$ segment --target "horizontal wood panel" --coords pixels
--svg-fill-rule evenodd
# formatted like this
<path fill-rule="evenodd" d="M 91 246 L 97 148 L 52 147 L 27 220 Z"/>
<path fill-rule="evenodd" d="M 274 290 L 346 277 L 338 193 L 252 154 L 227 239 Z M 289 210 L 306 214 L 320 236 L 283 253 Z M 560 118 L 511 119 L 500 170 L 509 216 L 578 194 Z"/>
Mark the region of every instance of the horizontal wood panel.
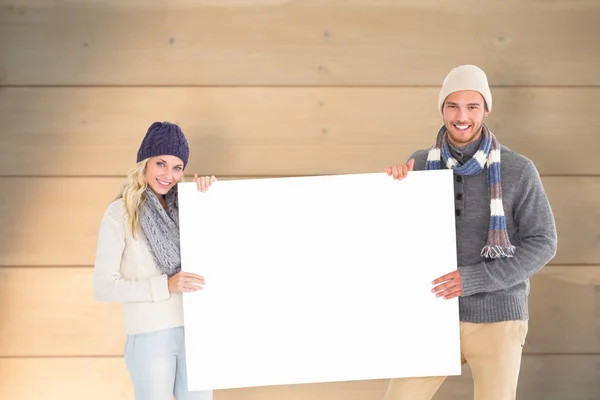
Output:
<path fill-rule="evenodd" d="M 289 3 L 296 0 L 253 0 L 249 2 L 246 0 L 147 0 L 130 0 L 126 2 L 119 0 L 0 0 L 0 5 L 10 6 L 37 7 L 92 7 L 103 6 L 133 8 L 163 8 L 166 6 L 172 7 L 207 6 L 247 6 L 247 7 L 283 4 Z M 356 2 L 360 3 L 365 0 L 317 0 L 321 3 L 328 3 L 333 4 L 343 2 Z M 397 0 L 370 0 L 375 4 L 384 4 L 387 2 Z M 420 0 L 423 1 L 439 1 L 437 0 Z"/>
<path fill-rule="evenodd" d="M 600 209 L 599 205 L 600 187 L 600 178 L 544 178 L 543 183 L 555 217 L 558 234 L 558 248 L 557 255 L 551 263 L 558 264 L 600 264 Z"/>
<path fill-rule="evenodd" d="M 465 63 L 474 63 L 487 70 L 492 85 L 599 85 L 600 57 L 595 40 L 600 33 L 598 2 L 480 1 L 471 0 L 451 4 L 443 0 L 420 2 L 379 2 L 374 5 L 367 1 L 321 3 L 306 0 L 293 2 L 269 2 L 248 7 L 236 2 L 218 7 L 186 4 L 157 7 L 116 7 L 96 2 L 94 7 L 78 6 L 68 1 L 61 6 L 27 7 L 16 4 L 0 6 L 0 82 L 9 85 L 107 85 L 439 85 L 450 68 Z"/>
<path fill-rule="evenodd" d="M 102 303 L 94 301 L 92 289 L 92 267 L 75 267 L 71 268 L 0 268 L 0 298 L 4 298 L 4 303 L 16 304 L 20 307 L 8 307 L 3 310 L 0 328 L 0 357 L 71 356 L 119 356 L 123 354 L 125 334 L 121 305 L 117 303 Z M 590 267 L 549 267 L 544 269 L 531 280 L 530 311 L 530 324 L 525 353 L 565 353 L 600 353 L 600 316 L 597 311 L 600 307 L 600 295 L 596 289 L 600 284 L 600 266 Z"/>
<path fill-rule="evenodd" d="M 600 266 L 579 267 L 575 266 L 564 267 L 554 266 L 547 266 L 530 280 L 531 290 L 529 297 L 529 329 L 524 352 L 532 354 L 553 353 L 600 353 L 600 290 Z"/>
<path fill-rule="evenodd" d="M 118 356 L 123 354 L 125 342 L 125 331 L 122 304 L 95 302 L 93 292 L 92 267 L 74 267 L 72 268 L 0 268 L 0 299 L 14 306 L 4 308 L 1 315 L 3 322 L 0 326 L 0 357 L 65 356 Z"/>
<path fill-rule="evenodd" d="M 446 5 L 439 0 L 317 0 L 253 0 L 249 2 L 245 0 L 132 0 L 125 2 L 118 0 L 0 0 L 0 5 L 7 6 L 42 7 L 70 8 L 74 6 L 81 7 L 90 7 L 107 6 L 119 8 L 163 8 L 167 5 L 173 7 L 208 6 L 231 7 L 238 7 L 243 6 L 248 7 L 282 5 L 303 5 L 318 6 L 323 4 L 331 6 L 349 5 L 358 6 L 392 6 L 400 4 L 404 7 L 418 5 L 433 7 Z M 552 6 L 564 9 L 570 7 L 589 7 L 594 5 L 595 0 L 578 0 L 575 6 L 571 0 L 554 0 Z M 517 5 L 543 3 L 548 6 L 546 0 L 492 0 L 490 2 L 501 2 L 505 4 Z"/>
<path fill-rule="evenodd" d="M 92 265 L 95 256 L 97 235 L 101 217 L 124 181 L 120 178 L 0 178 L 0 184 L 9 189 L 0 193 L 0 218 L 3 228 L 0 232 L 0 265 L 17 266 L 49 266 Z M 597 200 L 600 196 L 600 178 L 546 177 L 543 181 L 557 221 L 559 239 L 557 256 L 550 262 L 554 264 L 600 264 L 600 214 Z"/>
<path fill-rule="evenodd" d="M 123 358 L 2 358 L 0 362 L 0 398 L 15 400 L 72 400 L 76 399 L 97 400 L 133 400 L 134 396 Z"/>
<path fill-rule="evenodd" d="M 189 171 L 217 175 L 296 175 L 379 172 L 387 165 L 405 161 L 414 150 L 431 146 L 443 121 L 436 107 L 438 88 L 41 88 L 0 88 L 0 118 L 3 122 L 3 139 L 0 143 L 0 167 L 3 175 L 124 175 L 135 161 L 135 155 L 148 126 L 155 120 L 167 120 L 180 123 L 190 142 L 191 152 Z M 595 153 L 600 147 L 600 135 L 596 134 L 594 115 L 600 88 L 499 88 L 494 90 L 494 107 L 487 122 L 502 143 L 533 160 L 542 175 L 600 174 L 600 159 Z"/>
<path fill-rule="evenodd" d="M 31 400 L 35 399 L 54 400 L 75 399 L 98 400 L 129 400 L 133 398 L 131 384 L 122 358 L 99 358 L 17 359 L 5 358 L 0 360 L 0 398 L 15 400 Z M 521 400 L 597 400 L 600 392 L 600 356 L 524 356 L 522 364 L 517 398 Z M 213 397 L 217 400 L 380 400 L 385 392 L 387 380 L 363 381 L 264 387 L 217 391 Z M 472 397 L 472 382 L 469 371 L 466 367 L 462 376 L 448 378 L 433 400 L 467 399 Z"/>

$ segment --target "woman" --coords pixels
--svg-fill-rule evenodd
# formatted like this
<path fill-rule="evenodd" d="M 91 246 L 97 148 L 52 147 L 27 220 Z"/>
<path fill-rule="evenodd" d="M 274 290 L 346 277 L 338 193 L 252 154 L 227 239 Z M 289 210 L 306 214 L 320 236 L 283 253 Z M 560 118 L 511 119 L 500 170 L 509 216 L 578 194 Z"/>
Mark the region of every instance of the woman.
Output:
<path fill-rule="evenodd" d="M 212 400 L 212 391 L 200 392 L 187 392 L 187 384 L 182 303 L 182 293 L 200 290 L 205 283 L 203 277 L 192 273 L 181 272 L 177 189 L 176 185 L 181 179 L 189 157 L 188 143 L 181 129 L 176 124 L 155 122 L 149 128 L 142 142 L 137 155 L 137 164 L 128 172 L 128 178 L 116 200 L 110 204 L 101 221 L 94 270 L 94 291 L 96 300 L 124 303 L 126 334 L 125 359 L 134 388 L 136 400 L 171 400 L 174 395 L 176 400 Z M 214 176 L 198 178 L 195 174 L 194 179 L 200 191 L 206 191 L 215 180 Z"/>

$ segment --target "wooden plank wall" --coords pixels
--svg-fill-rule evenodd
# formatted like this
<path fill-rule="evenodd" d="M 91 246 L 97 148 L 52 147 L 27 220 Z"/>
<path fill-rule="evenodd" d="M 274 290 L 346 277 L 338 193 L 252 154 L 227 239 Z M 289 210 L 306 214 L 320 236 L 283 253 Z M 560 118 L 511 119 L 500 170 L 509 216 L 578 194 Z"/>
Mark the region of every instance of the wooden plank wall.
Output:
<path fill-rule="evenodd" d="M 480 0 L 336 0 L 168 0 L 0 0 L 0 182 L 5 189 L 0 194 L 0 311 L 0 399 L 22 400 L 39 399 L 133 399 L 132 391 L 122 358 L 124 330 L 120 305 L 96 303 L 92 297 L 91 272 L 99 220 L 133 162 L 144 131 L 155 119 L 180 122 L 193 147 L 189 171 L 216 175 L 220 178 L 303 175 L 381 171 L 386 164 L 404 161 L 412 150 L 429 146 L 441 122 L 435 103 L 443 76 L 457 64 L 474 63 L 485 69 L 492 85 L 495 106 L 488 123 L 503 143 L 535 160 L 558 221 L 559 254 L 532 282 L 530 301 L 531 321 L 521 373 L 519 400 L 600 400 L 600 157 L 600 139 L 596 125 L 600 92 L 600 1 Z M 262 388 L 217 392 L 215 400 L 380 400 L 386 381 L 359 382 Z M 472 389 L 468 367 L 462 377 L 448 379 L 435 400 L 471 398 Z"/>

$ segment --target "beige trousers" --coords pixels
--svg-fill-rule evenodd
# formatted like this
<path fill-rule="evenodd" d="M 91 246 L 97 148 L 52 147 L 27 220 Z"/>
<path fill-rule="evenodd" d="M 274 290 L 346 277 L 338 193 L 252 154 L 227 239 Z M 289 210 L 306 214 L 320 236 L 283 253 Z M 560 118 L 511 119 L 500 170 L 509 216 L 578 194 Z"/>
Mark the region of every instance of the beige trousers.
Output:
<path fill-rule="evenodd" d="M 515 400 L 523 347 L 528 329 L 528 321 L 509 321 L 496 323 L 480 324 L 460 322 L 461 348 L 461 364 L 468 363 L 472 373 L 474 384 L 474 400 Z M 431 400 L 443 382 L 446 377 L 425 377 L 423 378 L 407 378 L 391 379 L 384 400 Z"/>

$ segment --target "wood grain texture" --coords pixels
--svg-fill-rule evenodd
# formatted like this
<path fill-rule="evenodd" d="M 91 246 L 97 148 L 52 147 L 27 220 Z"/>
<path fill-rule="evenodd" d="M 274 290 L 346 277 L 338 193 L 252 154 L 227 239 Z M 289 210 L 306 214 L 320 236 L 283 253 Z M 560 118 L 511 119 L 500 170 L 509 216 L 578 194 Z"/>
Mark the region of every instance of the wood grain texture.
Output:
<path fill-rule="evenodd" d="M 216 6 L 221 8 L 226 7 L 232 7 L 239 8 L 243 6 L 247 8 L 260 6 L 289 5 L 300 5 L 313 6 L 318 5 L 339 6 L 343 5 L 364 6 L 368 5 L 373 7 L 401 5 L 406 7 L 418 5 L 429 7 L 438 7 L 445 4 L 439 0 L 253 0 L 249 1 L 245 0 L 132 0 L 125 2 L 118 0 L 0 0 L 0 5 L 5 6 L 41 7 L 48 8 L 92 7 L 105 6 L 128 9 L 135 8 L 162 8 L 166 6 L 179 7 L 203 6 L 211 7 Z M 548 5 L 547 0 L 489 0 L 488 3 L 501 3 L 513 5 L 535 5 L 540 2 L 543 7 Z M 552 6 L 564 9 L 574 5 L 571 0 L 553 0 Z M 595 5 L 595 0 L 577 0 L 576 7 L 589 7 Z"/>
<path fill-rule="evenodd" d="M 129 400 L 133 398 L 131 384 L 122 358 L 95 358 L 23 359 L 5 358 L 0 360 L 0 399 L 31 400 L 35 399 L 54 400 L 76 399 L 97 400 Z M 527 356 L 523 358 L 517 398 L 521 400 L 597 400 L 600 392 L 600 356 Z M 213 394 L 216 400 L 381 400 L 388 380 L 364 381 L 265 387 L 217 391 Z M 449 377 L 433 400 L 472 399 L 472 382 L 468 368 L 465 367 L 462 377 Z"/>
<path fill-rule="evenodd" d="M 0 357 L 103 356 L 119 356 L 123 354 L 125 339 L 123 316 L 120 304 L 96 302 L 93 297 L 92 286 L 92 267 L 43 268 L 0 268 L 0 300 L 5 304 L 20 305 L 4 308 L 0 315 L 3 322 L 0 326 Z M 530 325 L 525 350 L 525 354 L 587 354 L 591 353 L 600 354 L 600 316 L 597 311 L 600 307 L 600 295 L 597 288 L 600 284 L 600 266 L 588 267 L 552 267 L 548 266 L 531 279 L 530 310 Z"/>
<path fill-rule="evenodd" d="M 542 180 L 555 217 L 558 233 L 558 249 L 556 257 L 551 263 L 562 264 L 597 264 L 600 259 L 600 207 L 598 207 L 600 191 L 600 178 L 580 177 L 581 178 L 547 178 Z"/>
<path fill-rule="evenodd" d="M 414 150 L 430 147 L 443 121 L 436 107 L 438 88 L 43 88 L 0 88 L 0 119 L 4 122 L 0 146 L 0 168 L 3 175 L 62 175 L 67 176 L 124 175 L 135 161 L 135 155 L 148 126 L 156 120 L 167 120 L 179 123 L 190 141 L 191 155 L 188 171 L 216 175 L 300 175 L 377 172 L 390 164 L 404 162 Z M 600 135 L 596 134 L 594 115 L 600 88 L 494 88 L 494 108 L 486 122 L 502 143 L 533 160 L 542 175 L 591 175 L 600 173 L 600 157 L 595 156 L 600 144 Z"/>
<path fill-rule="evenodd" d="M 0 196 L 0 299 L 5 305 L 0 313 L 0 399 L 23 400 L 130 400 L 134 396 L 123 358 L 124 326 L 121 305 L 95 302 L 92 292 L 92 267 L 100 218 L 121 184 L 148 125 L 157 119 L 181 123 L 191 144 L 192 155 L 188 173 L 215 174 L 221 179 L 370 172 L 380 172 L 385 165 L 404 161 L 414 149 L 429 147 L 441 122 L 435 101 L 443 78 L 452 67 L 472 62 L 488 72 L 495 107 L 487 122 L 502 143 L 532 159 L 540 172 L 557 220 L 560 244 L 556 258 L 531 280 L 529 331 L 520 375 L 519 400 L 598 400 L 600 396 L 600 177 L 600 140 L 594 121 L 600 89 L 600 55 L 596 39 L 600 37 L 600 3 L 596 0 L 501 0 L 449 2 L 445 0 L 57 0 L 0 0 L 0 182 L 6 188 Z M 265 387 L 217 392 L 214 400 L 381 400 L 387 381 L 371 381 Z M 465 365 L 462 376 L 449 378 L 433 400 L 472 399 L 473 393 L 470 369 Z"/>
<path fill-rule="evenodd" d="M 96 400 L 134 400 L 133 392 L 123 358 L 1 358 L 0 363 L 0 398 L 15 400 L 73 400 L 77 399 Z"/>
<path fill-rule="evenodd" d="M 543 269 L 530 280 L 531 291 L 529 297 L 529 329 L 524 350 L 528 354 L 600 354 L 600 266 L 573 266 L 563 267 L 548 266 Z"/>
<path fill-rule="evenodd" d="M 599 2 L 536 1 L 518 2 L 514 0 L 482 2 L 473 0 L 451 3 L 446 1 L 370 2 L 366 0 L 349 3 L 305 1 L 253 3 L 253 7 L 242 6 L 240 2 L 199 5 L 183 2 L 173 4 L 144 2 L 132 7 L 97 2 L 47 2 L 43 8 L 36 2 L 29 7 L 18 2 L 5 0 L 0 10 L 0 83 L 7 85 L 365 85 L 438 85 L 453 66 L 468 63 L 479 65 L 487 71 L 492 85 L 600 85 L 600 53 L 592 50 L 600 33 Z"/>
<path fill-rule="evenodd" d="M 70 268 L 0 268 L 0 300 L 11 307 L 4 307 L 0 313 L 3 322 L 0 326 L 0 357 L 107 356 L 119 356 L 123 354 L 125 342 L 125 331 L 122 307 L 121 303 L 103 303 L 95 301 L 93 296 L 92 267 L 74 267 Z"/>

